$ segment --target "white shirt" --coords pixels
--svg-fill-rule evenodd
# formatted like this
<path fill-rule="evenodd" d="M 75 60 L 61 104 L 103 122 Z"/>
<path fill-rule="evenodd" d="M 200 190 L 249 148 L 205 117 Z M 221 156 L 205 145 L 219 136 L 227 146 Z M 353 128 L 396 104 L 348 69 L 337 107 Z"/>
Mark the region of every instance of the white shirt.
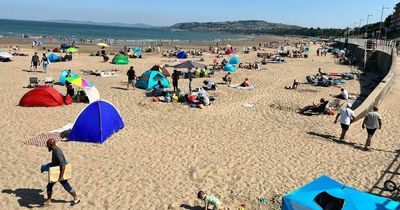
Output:
<path fill-rule="evenodd" d="M 345 90 L 343 91 L 342 91 L 341 95 L 343 99 L 347 99 L 345 100 L 349 99 L 349 95 L 347 91 Z"/>
<path fill-rule="evenodd" d="M 354 111 L 348 108 L 345 108 L 341 109 L 339 113 L 340 113 L 340 122 L 341 124 L 350 125 L 351 121 L 351 117 L 355 117 Z"/>
<path fill-rule="evenodd" d="M 367 119 L 366 124 L 365 124 L 367 129 L 375 129 L 379 128 L 379 120 L 381 120 L 381 115 L 377 112 L 370 112 L 367 115 Z"/>

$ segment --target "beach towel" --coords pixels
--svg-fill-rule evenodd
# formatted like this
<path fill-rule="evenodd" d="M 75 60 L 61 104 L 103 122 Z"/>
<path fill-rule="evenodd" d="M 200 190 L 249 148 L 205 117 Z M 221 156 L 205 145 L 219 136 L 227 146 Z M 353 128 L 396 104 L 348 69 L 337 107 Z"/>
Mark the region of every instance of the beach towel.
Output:
<path fill-rule="evenodd" d="M 254 90 L 256 87 L 252 85 L 251 85 L 247 87 L 243 87 L 239 85 L 241 84 L 232 84 L 234 85 L 229 85 L 229 87 L 240 89 L 245 90 Z"/>

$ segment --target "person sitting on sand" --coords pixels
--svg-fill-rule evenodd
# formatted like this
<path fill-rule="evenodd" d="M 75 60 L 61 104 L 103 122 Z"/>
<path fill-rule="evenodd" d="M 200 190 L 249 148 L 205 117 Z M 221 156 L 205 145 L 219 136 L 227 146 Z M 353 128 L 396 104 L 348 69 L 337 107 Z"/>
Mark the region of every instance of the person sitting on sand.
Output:
<path fill-rule="evenodd" d="M 299 113 L 304 114 L 308 113 L 306 112 L 311 112 L 324 113 L 326 110 L 327 104 L 328 106 L 329 101 L 327 101 L 323 98 L 321 98 L 320 101 L 320 103 L 311 105 L 307 106 L 300 110 L 299 109 Z"/>
<path fill-rule="evenodd" d="M 318 70 L 318 73 L 321 75 L 327 75 L 327 73 L 323 72 L 320 67 Z"/>
<path fill-rule="evenodd" d="M 102 54 L 103 60 L 103 62 L 108 62 L 109 61 L 109 57 L 108 56 L 104 54 L 103 56 Z"/>
<path fill-rule="evenodd" d="M 228 85 L 230 85 L 232 80 L 231 73 L 232 72 L 229 72 L 222 78 L 224 83 L 228 83 Z"/>
<path fill-rule="evenodd" d="M 205 204 L 204 209 L 204 210 L 208 210 L 208 208 L 211 204 L 213 206 L 213 210 L 217 210 L 221 209 L 221 202 L 217 197 L 210 195 L 206 195 L 206 193 L 202 191 L 199 191 L 198 194 L 198 199 L 203 200 Z"/>
<path fill-rule="evenodd" d="M 300 81 L 299 83 L 296 79 L 293 81 L 293 85 L 291 87 L 289 86 L 285 86 L 285 89 L 292 89 L 297 90 L 297 88 L 300 84 Z"/>
<path fill-rule="evenodd" d="M 151 90 L 151 95 L 154 96 L 162 96 L 164 92 L 164 87 L 161 82 L 162 81 L 158 81 L 158 84 L 155 86 L 154 87 L 152 91 Z"/>
<path fill-rule="evenodd" d="M 343 88 L 341 88 L 341 93 L 337 95 L 333 96 L 336 98 L 342 99 L 343 100 L 347 100 L 349 99 L 349 95 L 347 91 Z"/>
<path fill-rule="evenodd" d="M 249 87 L 250 85 L 248 78 L 244 78 L 246 79 L 239 85 L 242 87 Z"/>

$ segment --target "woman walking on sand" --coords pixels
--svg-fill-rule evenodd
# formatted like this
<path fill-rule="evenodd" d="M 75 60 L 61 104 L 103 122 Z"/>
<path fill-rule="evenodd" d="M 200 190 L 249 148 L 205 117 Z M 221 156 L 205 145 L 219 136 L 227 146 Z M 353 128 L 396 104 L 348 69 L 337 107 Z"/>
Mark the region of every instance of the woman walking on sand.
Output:
<path fill-rule="evenodd" d="M 49 65 L 49 61 L 45 53 L 44 52 L 41 60 L 43 68 L 43 70 L 46 74 L 48 66 Z"/>

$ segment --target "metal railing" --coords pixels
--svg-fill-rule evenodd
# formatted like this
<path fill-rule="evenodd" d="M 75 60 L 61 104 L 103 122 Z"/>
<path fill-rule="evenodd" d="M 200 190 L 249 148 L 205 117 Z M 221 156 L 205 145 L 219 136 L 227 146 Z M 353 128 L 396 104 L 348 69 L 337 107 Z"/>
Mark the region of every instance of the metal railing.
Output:
<path fill-rule="evenodd" d="M 356 39 L 340 38 L 335 41 L 357 45 L 364 48 L 364 49 L 371 50 L 378 50 L 391 54 L 392 50 L 392 49 L 396 48 L 396 44 L 395 41 L 391 40 L 387 40 L 369 39 Z M 394 51 L 397 52 L 397 50 Z"/>

